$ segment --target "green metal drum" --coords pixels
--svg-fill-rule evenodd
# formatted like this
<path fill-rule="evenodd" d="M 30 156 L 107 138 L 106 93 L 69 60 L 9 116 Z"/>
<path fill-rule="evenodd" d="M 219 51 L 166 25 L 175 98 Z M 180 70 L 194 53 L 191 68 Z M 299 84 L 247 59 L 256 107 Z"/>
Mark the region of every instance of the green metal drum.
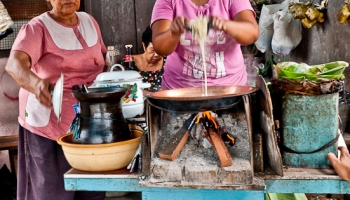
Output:
<path fill-rule="evenodd" d="M 287 166 L 314 168 L 329 168 L 331 165 L 327 158 L 327 153 L 332 152 L 337 155 L 337 142 L 322 150 L 313 153 L 309 153 L 319 149 L 337 138 L 339 124 L 338 117 L 338 111 L 339 93 L 334 94 L 318 95 L 311 96 L 288 94 L 283 96 L 282 101 L 282 145 L 293 151 L 288 152 L 282 148 L 282 154 L 283 164 Z"/>

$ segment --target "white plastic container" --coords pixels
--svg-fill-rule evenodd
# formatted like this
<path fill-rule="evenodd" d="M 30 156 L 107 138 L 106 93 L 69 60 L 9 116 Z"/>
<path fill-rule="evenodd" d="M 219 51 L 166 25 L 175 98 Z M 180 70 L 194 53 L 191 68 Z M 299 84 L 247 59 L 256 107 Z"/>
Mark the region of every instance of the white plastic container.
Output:
<path fill-rule="evenodd" d="M 113 87 L 122 87 L 130 89 L 122 100 L 122 111 L 125 118 L 131 118 L 143 114 L 144 110 L 144 98 L 143 94 L 142 89 L 151 87 L 150 83 L 143 83 L 141 75 L 137 72 L 132 70 L 124 70 L 123 66 L 119 64 L 116 64 L 111 67 L 110 72 L 104 72 L 99 74 L 96 78 L 94 82 L 89 88 Z M 119 67 L 122 71 L 113 71 L 115 67 Z"/>

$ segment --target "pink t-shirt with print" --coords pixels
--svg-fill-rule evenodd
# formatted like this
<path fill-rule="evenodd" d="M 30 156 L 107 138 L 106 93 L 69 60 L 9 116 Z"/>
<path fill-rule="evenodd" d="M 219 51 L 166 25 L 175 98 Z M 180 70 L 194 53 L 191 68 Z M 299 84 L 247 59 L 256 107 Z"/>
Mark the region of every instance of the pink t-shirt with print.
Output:
<path fill-rule="evenodd" d="M 210 30 L 208 34 L 209 39 L 206 44 L 205 60 L 207 68 L 207 77 L 209 86 L 214 86 L 221 85 L 225 86 L 236 85 L 247 85 L 247 79 L 246 70 L 242 53 L 240 48 L 240 44 L 237 43 L 223 32 L 219 31 Z M 187 31 L 181 35 L 180 41 L 176 49 L 172 54 L 168 55 L 164 68 L 165 72 L 164 71 L 162 86 L 163 89 L 171 89 L 180 88 L 201 86 L 204 79 L 203 61 L 199 45 L 193 41 L 190 31 Z M 254 12 L 249 0 L 210 0 L 203 6 L 197 6 L 190 0 L 157 0 L 153 9 L 151 24 L 158 20 L 163 19 L 172 20 L 178 16 L 183 16 L 190 20 L 196 19 L 199 15 L 210 16 L 215 16 L 226 20 L 233 19 L 236 14 L 244 10 L 250 10 Z"/>
<path fill-rule="evenodd" d="M 19 50 L 28 54 L 31 59 L 31 70 L 38 76 L 55 84 L 62 72 L 64 76 L 64 83 L 61 121 L 59 124 L 56 116 L 52 110 L 40 104 L 33 94 L 21 88 L 19 96 L 19 123 L 25 128 L 32 132 L 44 137 L 55 140 L 60 136 L 66 133 L 75 115 L 73 105 L 79 101 L 72 96 L 72 86 L 84 84 L 88 86 L 92 84 L 97 75 L 103 71 L 104 63 L 103 53 L 106 53 L 106 48 L 102 40 L 100 29 L 96 21 L 89 15 L 83 12 L 77 12 L 78 20 L 78 24 L 74 26 L 68 26 L 55 21 L 46 13 L 34 18 L 27 24 L 22 27 L 13 45 L 12 50 Z"/>

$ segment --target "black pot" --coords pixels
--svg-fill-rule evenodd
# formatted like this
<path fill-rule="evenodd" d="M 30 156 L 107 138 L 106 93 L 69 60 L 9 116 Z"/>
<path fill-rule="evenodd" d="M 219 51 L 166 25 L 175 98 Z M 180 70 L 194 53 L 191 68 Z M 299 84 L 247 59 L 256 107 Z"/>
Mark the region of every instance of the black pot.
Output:
<path fill-rule="evenodd" d="M 95 88 L 93 89 L 89 89 L 89 93 L 77 92 L 73 92 L 74 97 L 79 100 L 81 109 L 80 118 L 80 126 L 79 131 L 76 137 L 73 137 L 73 143 L 86 144 L 96 144 L 109 143 L 123 141 L 130 139 L 130 130 L 122 112 L 121 104 L 121 100 L 128 90 L 125 88 Z"/>

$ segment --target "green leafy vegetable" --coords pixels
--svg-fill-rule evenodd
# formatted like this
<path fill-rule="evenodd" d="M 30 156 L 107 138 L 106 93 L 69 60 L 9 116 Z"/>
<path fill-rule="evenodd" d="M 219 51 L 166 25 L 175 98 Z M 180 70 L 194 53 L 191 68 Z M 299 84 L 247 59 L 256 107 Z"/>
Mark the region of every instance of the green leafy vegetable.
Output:
<path fill-rule="evenodd" d="M 275 65 L 278 77 L 279 78 L 285 78 L 295 80 L 302 80 L 306 79 L 315 81 L 319 81 L 320 78 L 325 78 L 339 80 L 344 78 L 343 72 L 346 67 L 350 64 L 344 61 L 334 61 L 336 62 L 332 62 L 323 64 L 314 65 L 310 66 L 304 63 L 288 62 L 282 62 Z"/>

